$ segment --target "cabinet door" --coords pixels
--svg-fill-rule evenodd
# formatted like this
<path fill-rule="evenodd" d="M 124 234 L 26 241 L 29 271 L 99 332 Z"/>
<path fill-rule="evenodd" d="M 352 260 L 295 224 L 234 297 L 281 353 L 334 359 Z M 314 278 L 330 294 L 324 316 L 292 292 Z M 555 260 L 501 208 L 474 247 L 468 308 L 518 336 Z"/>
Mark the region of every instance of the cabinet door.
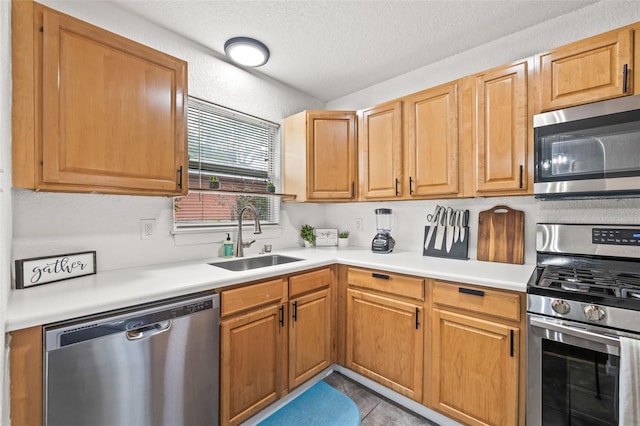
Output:
<path fill-rule="evenodd" d="M 355 114 L 351 113 L 324 111 L 308 112 L 307 119 L 307 136 L 308 140 L 307 161 L 307 190 L 309 199 L 351 200 L 355 197 L 357 151 L 356 132 L 356 121 Z"/>
<path fill-rule="evenodd" d="M 455 195 L 459 192 L 458 153 L 458 101 L 457 84 L 453 83 L 420 92 L 404 99 L 407 128 L 407 150 L 408 192 L 411 197 L 428 196 Z"/>
<path fill-rule="evenodd" d="M 545 111 L 628 95 L 633 93 L 631 85 L 632 79 L 627 75 L 633 70 L 632 53 L 633 45 L 632 41 L 633 31 L 627 28 L 619 31 L 612 31 L 571 44 L 554 50 L 539 57 L 541 92 L 541 110 Z"/>
<path fill-rule="evenodd" d="M 418 305 L 359 291 L 347 289 L 346 347 L 346 367 L 351 369 L 416 401 L 421 401 L 423 377 L 423 309 Z"/>
<path fill-rule="evenodd" d="M 361 194 L 364 199 L 392 199 L 402 196 L 402 102 L 393 102 L 365 110 L 360 112 L 359 139 Z"/>
<path fill-rule="evenodd" d="M 469 425 L 518 425 L 518 384 L 519 336 L 518 329 L 497 323 L 434 308 L 432 312 L 432 347 L 431 366 L 432 370 L 431 403 L 432 407 L 455 419 Z"/>
<path fill-rule="evenodd" d="M 528 62 L 524 61 L 507 67 L 498 68 L 476 76 L 475 80 L 475 116 L 474 123 L 476 191 L 479 195 L 504 192 L 511 193 L 527 193 L 529 187 L 528 180 L 528 156 L 530 125 L 530 116 L 528 108 Z"/>
<path fill-rule="evenodd" d="M 331 357 L 332 338 L 331 293 L 329 288 L 296 298 L 289 302 L 290 319 L 289 324 L 289 391 L 330 366 L 332 362 Z"/>
<path fill-rule="evenodd" d="M 275 305 L 230 319 L 221 321 L 220 416 L 222 425 L 235 425 L 240 423 L 280 398 L 283 389 L 282 372 L 282 347 L 285 330 L 282 325 L 284 318 L 284 306 Z"/>
<path fill-rule="evenodd" d="M 10 349 L 9 356 L 10 378 L 11 416 L 12 424 L 26 426 L 41 426 L 43 422 L 43 338 L 42 327 L 36 326 L 31 328 L 14 331 L 10 333 Z"/>
<path fill-rule="evenodd" d="M 139 193 L 178 195 L 187 191 L 186 133 L 185 129 L 187 81 L 186 62 L 174 58 L 68 16 L 43 8 L 42 61 L 42 126 L 41 169 L 36 172 L 37 189 L 78 191 L 82 192 Z"/>

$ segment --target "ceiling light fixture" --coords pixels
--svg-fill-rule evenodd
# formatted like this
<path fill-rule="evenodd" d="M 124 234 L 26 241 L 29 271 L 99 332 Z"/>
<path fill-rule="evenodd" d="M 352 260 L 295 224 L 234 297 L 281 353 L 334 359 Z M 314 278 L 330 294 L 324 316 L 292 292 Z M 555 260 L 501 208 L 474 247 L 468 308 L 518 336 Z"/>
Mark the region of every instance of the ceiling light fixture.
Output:
<path fill-rule="evenodd" d="M 224 48 L 225 53 L 232 61 L 244 66 L 257 67 L 263 65 L 268 61 L 270 54 L 269 50 L 266 45 L 257 40 L 246 37 L 235 37 L 225 41 Z"/>

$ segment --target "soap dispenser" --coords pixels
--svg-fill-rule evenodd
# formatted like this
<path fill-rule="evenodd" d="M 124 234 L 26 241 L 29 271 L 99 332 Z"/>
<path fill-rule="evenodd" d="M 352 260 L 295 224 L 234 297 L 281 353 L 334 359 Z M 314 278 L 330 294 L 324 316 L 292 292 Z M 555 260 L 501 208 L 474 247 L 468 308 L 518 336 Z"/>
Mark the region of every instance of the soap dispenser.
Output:
<path fill-rule="evenodd" d="M 227 237 L 223 245 L 223 256 L 226 257 L 232 257 L 233 255 L 233 243 L 230 238 L 230 234 L 228 233 L 227 232 Z"/>

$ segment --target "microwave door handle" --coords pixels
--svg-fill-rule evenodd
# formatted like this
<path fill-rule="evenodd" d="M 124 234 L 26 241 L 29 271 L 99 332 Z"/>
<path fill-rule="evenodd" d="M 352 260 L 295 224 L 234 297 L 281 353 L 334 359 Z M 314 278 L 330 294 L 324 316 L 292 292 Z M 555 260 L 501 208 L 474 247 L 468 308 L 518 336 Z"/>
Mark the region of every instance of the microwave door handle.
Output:
<path fill-rule="evenodd" d="M 567 334 L 572 336 L 607 345 L 617 347 L 619 348 L 620 343 L 618 338 L 595 333 L 579 328 L 563 324 L 559 324 L 555 322 L 552 322 L 537 318 L 530 318 L 530 324 L 537 327 Z"/>

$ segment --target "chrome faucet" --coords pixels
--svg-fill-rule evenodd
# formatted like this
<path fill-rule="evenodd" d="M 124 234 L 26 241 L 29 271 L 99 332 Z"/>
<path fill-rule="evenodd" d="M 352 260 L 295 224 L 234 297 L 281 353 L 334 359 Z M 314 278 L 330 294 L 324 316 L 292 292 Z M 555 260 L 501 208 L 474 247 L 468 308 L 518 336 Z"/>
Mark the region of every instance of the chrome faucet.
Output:
<path fill-rule="evenodd" d="M 252 205 L 248 204 L 239 211 L 238 218 L 238 226 L 237 239 L 235 251 L 235 257 L 244 257 L 243 248 L 247 248 L 251 246 L 256 240 L 244 243 L 242 239 L 242 220 L 244 212 L 248 209 L 253 213 L 254 217 L 254 234 L 262 234 L 261 227 L 259 218 L 259 214 L 256 208 Z"/>

